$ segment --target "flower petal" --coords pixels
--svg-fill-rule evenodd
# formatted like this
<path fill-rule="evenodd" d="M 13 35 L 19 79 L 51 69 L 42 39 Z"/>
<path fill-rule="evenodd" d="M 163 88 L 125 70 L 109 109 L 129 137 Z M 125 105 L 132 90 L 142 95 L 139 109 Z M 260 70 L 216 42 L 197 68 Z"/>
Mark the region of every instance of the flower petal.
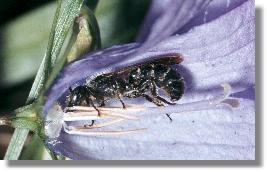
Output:
<path fill-rule="evenodd" d="M 255 85 L 255 50 L 254 1 L 248 1 L 228 13 L 209 23 L 196 27 L 189 32 L 180 36 L 173 36 L 169 38 L 149 49 L 140 51 L 137 45 L 127 45 L 120 47 L 122 51 L 116 51 L 112 47 L 110 52 L 104 50 L 77 61 L 66 67 L 61 73 L 52 89 L 52 93 L 48 94 L 48 100 L 53 103 L 67 89 L 69 85 L 74 84 L 85 78 L 102 72 L 115 70 L 119 68 L 157 56 L 173 53 L 181 53 L 185 56 L 183 65 L 178 68 L 185 78 L 187 86 L 187 90 L 180 103 L 190 102 L 205 98 L 208 98 L 207 94 L 216 95 L 219 85 L 225 83 L 229 83 L 234 87 L 235 95 L 244 92 Z M 129 128 L 144 127 L 149 129 L 143 133 L 139 133 L 117 136 L 93 136 L 91 137 L 72 134 L 68 134 L 63 131 L 57 140 L 59 144 L 49 144 L 50 148 L 57 153 L 67 156 L 73 159 L 191 159 L 255 159 L 255 107 L 254 100 L 244 99 L 240 98 L 240 107 L 235 108 L 231 111 L 227 108 L 219 107 L 215 109 L 198 111 L 176 115 L 172 115 L 173 123 L 165 115 L 153 114 L 147 116 L 143 116 L 140 121 L 130 121 L 110 127 Z M 115 53 L 115 59 L 109 54 L 110 53 Z M 78 69 L 85 72 L 79 75 Z M 106 55 L 103 51 L 109 52 Z"/>
<path fill-rule="evenodd" d="M 161 42 L 147 51 L 146 53 L 140 54 L 138 58 L 145 58 L 149 56 L 153 56 L 160 55 L 167 52 L 170 53 L 180 53 L 185 57 L 181 67 L 177 69 L 184 77 L 186 81 L 187 91 L 197 90 L 198 92 L 202 90 L 208 92 L 212 89 L 218 89 L 219 85 L 223 83 L 230 83 L 235 92 L 243 91 L 249 87 L 254 87 L 255 83 L 255 20 L 254 1 L 247 1 L 247 2 L 238 7 L 217 19 L 209 23 L 196 27 L 189 32 L 178 36 L 173 36 Z"/>
<path fill-rule="evenodd" d="M 140 33 L 137 39 L 138 42 L 146 42 L 144 46 L 150 45 L 158 42 L 170 36 L 183 26 L 189 21 L 204 8 L 205 8 L 211 0 L 185 0 L 187 1 L 181 0 L 154 0 L 147 15 Z"/>
<path fill-rule="evenodd" d="M 236 93 L 253 86 L 255 82 L 255 14 L 253 1 L 248 1 L 225 15 L 207 24 L 194 28 L 191 32 L 178 36 L 173 36 L 161 42 L 155 46 L 149 49 L 140 49 L 138 44 L 132 44 L 117 46 L 102 50 L 98 52 L 90 54 L 66 66 L 61 72 L 55 81 L 48 93 L 44 109 L 45 109 L 45 114 L 55 101 L 72 86 L 78 82 L 105 72 L 110 72 L 122 67 L 126 67 L 132 64 L 140 62 L 153 57 L 174 53 L 181 53 L 185 58 L 183 65 L 178 68 L 183 75 L 185 79 L 187 87 L 187 91 L 194 90 L 204 90 L 209 91 L 223 83 L 230 83 Z"/>
<path fill-rule="evenodd" d="M 208 6 L 204 9 L 195 17 L 178 31 L 177 33 L 180 34 L 184 33 L 188 31 L 194 27 L 211 21 L 230 11 L 235 8 L 239 6 L 243 3 L 247 1 L 248 0 L 213 0 L 215 1 L 211 1 Z"/>
<path fill-rule="evenodd" d="M 171 116 L 173 121 L 171 122 L 164 114 L 160 115 L 154 114 L 144 116 L 138 121 L 131 121 L 112 126 L 115 128 L 147 128 L 147 131 L 115 136 L 87 136 L 73 135 L 62 132 L 60 136 L 57 140 L 59 143 L 51 146 L 55 152 L 73 159 L 125 160 L 126 159 L 136 160 L 145 159 L 154 160 L 159 159 L 163 160 L 174 159 L 187 159 L 191 160 L 202 159 L 212 159 L 241 160 L 255 159 L 255 122 L 254 101 L 243 99 L 239 99 L 241 106 L 230 111 L 226 108 L 219 108 L 188 113 L 172 114 Z"/>

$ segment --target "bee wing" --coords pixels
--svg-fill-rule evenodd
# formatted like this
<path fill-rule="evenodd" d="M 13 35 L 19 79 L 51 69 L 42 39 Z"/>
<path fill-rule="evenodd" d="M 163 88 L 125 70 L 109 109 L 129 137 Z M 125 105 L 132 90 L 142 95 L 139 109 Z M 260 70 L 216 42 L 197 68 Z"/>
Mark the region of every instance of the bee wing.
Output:
<path fill-rule="evenodd" d="M 173 65 L 181 63 L 183 60 L 183 56 L 181 54 L 177 53 L 173 53 L 171 54 L 165 55 L 157 58 L 157 59 L 152 60 L 142 63 L 132 66 L 129 66 L 115 73 L 122 75 L 127 75 L 132 70 L 141 66 L 149 64 L 158 64 Z"/>
<path fill-rule="evenodd" d="M 183 60 L 183 56 L 180 54 L 168 54 L 170 55 L 165 55 L 161 57 L 158 58 L 158 59 L 151 62 L 149 63 L 158 64 L 173 65 L 181 63 Z"/>

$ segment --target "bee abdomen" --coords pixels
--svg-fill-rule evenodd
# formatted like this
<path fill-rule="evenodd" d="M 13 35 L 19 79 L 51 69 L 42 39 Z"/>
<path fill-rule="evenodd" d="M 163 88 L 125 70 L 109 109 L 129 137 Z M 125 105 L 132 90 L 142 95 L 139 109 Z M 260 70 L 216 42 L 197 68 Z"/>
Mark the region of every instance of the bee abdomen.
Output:
<path fill-rule="evenodd" d="M 171 101 L 176 101 L 180 99 L 183 96 L 185 88 L 184 83 L 183 77 L 177 72 L 169 66 L 163 65 L 158 65 L 156 68 L 161 70 L 157 70 L 160 71 L 156 74 L 157 80 L 157 86 L 161 88 L 167 92 L 171 98 Z M 156 69 L 155 71 L 157 71 Z"/>
<path fill-rule="evenodd" d="M 166 87 L 166 91 L 169 92 L 171 99 L 171 101 L 176 101 L 180 99 L 183 96 L 184 92 L 184 88 L 185 90 L 183 79 L 179 79 L 181 80 L 172 80 L 174 81 L 170 82 L 169 83 Z"/>

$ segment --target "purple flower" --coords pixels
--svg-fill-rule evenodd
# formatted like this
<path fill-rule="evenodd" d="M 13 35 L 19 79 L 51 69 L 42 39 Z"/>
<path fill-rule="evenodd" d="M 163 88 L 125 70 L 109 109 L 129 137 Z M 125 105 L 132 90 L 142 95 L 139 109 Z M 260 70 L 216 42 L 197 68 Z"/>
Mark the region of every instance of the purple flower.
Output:
<path fill-rule="evenodd" d="M 46 120 L 47 143 L 51 150 L 58 154 L 66 156 L 72 159 L 186 159 L 190 160 L 203 159 L 244 159 L 255 159 L 255 98 L 254 94 L 255 80 L 255 20 L 254 1 L 250 0 L 229 1 L 219 0 L 210 2 L 203 0 L 174 1 L 170 0 L 160 1 L 154 0 L 152 4 L 136 43 L 115 46 L 88 54 L 66 66 L 60 73 L 48 93 L 44 107 L 44 113 Z M 163 107 L 155 107 L 150 103 L 141 99 L 124 101 L 144 105 L 144 107 L 129 108 L 125 111 L 118 109 L 111 114 L 116 116 L 113 125 L 93 130 L 76 127 L 90 124 L 90 119 L 98 119 L 97 116 L 86 116 L 62 112 L 55 103 L 66 97 L 69 87 L 73 87 L 104 73 L 117 71 L 125 67 L 141 63 L 167 55 L 179 53 L 183 55 L 184 61 L 177 67 L 177 71 L 184 77 L 186 88 L 184 96 L 174 105 Z M 108 131 L 114 131 L 119 129 L 128 130 L 128 134 L 109 135 Z M 171 114 L 172 122 L 166 117 L 166 113 Z M 108 123 L 105 118 L 102 123 Z M 137 132 L 129 129 L 139 129 Z M 96 135 L 97 131 L 103 135 Z"/>

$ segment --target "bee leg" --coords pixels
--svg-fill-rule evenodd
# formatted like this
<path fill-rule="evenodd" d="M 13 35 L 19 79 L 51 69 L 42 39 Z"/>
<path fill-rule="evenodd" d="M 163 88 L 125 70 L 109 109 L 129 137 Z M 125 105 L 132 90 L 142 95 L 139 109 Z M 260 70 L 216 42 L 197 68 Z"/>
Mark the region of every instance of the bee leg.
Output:
<path fill-rule="evenodd" d="M 170 105 L 175 105 L 175 103 L 168 102 L 168 101 L 158 95 L 157 88 L 155 82 L 154 83 L 153 81 L 152 86 L 151 92 L 154 97 L 162 102 L 163 102 Z M 172 119 L 169 114 L 166 114 L 166 115 L 170 120 L 171 123 L 172 121 Z"/>
<path fill-rule="evenodd" d="M 103 100 L 100 105 L 99 107 L 104 107 L 105 105 L 105 104 L 104 100 Z"/>
<path fill-rule="evenodd" d="M 93 126 L 95 122 L 95 120 L 92 120 L 91 124 L 88 126 Z"/>
<path fill-rule="evenodd" d="M 165 103 L 169 105 L 175 105 L 177 103 L 173 103 L 166 100 L 158 95 L 154 97 Z"/>
<path fill-rule="evenodd" d="M 86 98 L 86 102 L 89 106 L 91 104 L 94 109 L 98 112 L 98 116 L 100 116 L 100 112 L 95 106 L 93 102 L 90 98 Z M 90 127 L 94 125 L 95 121 L 96 120 L 92 120 L 90 125 L 84 125 L 85 129 L 87 126 L 91 126 Z"/>
<path fill-rule="evenodd" d="M 153 97 L 148 96 L 150 95 L 145 94 L 141 95 L 149 101 L 153 103 L 158 106 L 164 106 L 164 104 L 160 101 L 157 99 Z"/>
<path fill-rule="evenodd" d="M 84 125 L 84 128 L 89 127 L 87 126 L 92 127 L 94 125 L 95 121 L 96 120 L 92 120 L 90 125 L 86 125 L 88 124 Z"/>
<path fill-rule="evenodd" d="M 92 101 L 91 100 L 91 104 L 94 109 L 98 112 L 98 116 L 100 116 L 100 113 L 99 108 L 98 110 Z"/>
<path fill-rule="evenodd" d="M 119 99 L 123 107 L 123 109 L 126 109 L 125 103 L 123 102 L 120 95 L 118 95 L 118 99 Z"/>
<path fill-rule="evenodd" d="M 124 121 L 124 119 L 120 118 L 115 118 L 115 119 L 110 121 L 104 122 L 97 124 L 93 125 L 95 126 L 89 125 L 84 125 L 84 128 L 88 128 L 91 129 L 96 128 L 100 128 L 112 125 L 116 123 L 118 123 Z"/>
<path fill-rule="evenodd" d="M 166 115 L 170 120 L 171 123 L 173 121 L 169 114 L 166 114 Z"/>
<path fill-rule="evenodd" d="M 167 104 L 171 105 L 175 105 L 177 103 L 173 103 L 166 100 L 158 95 L 157 88 L 155 82 L 154 83 L 153 81 L 152 86 L 151 92 L 153 96 L 154 97 L 159 100 Z"/>
<path fill-rule="evenodd" d="M 98 108 L 97 110 L 97 108 L 94 104 L 92 100 L 90 98 L 86 98 L 86 100 L 87 104 L 92 106 L 98 113 L 98 116 L 100 116 L 100 112 Z"/>

